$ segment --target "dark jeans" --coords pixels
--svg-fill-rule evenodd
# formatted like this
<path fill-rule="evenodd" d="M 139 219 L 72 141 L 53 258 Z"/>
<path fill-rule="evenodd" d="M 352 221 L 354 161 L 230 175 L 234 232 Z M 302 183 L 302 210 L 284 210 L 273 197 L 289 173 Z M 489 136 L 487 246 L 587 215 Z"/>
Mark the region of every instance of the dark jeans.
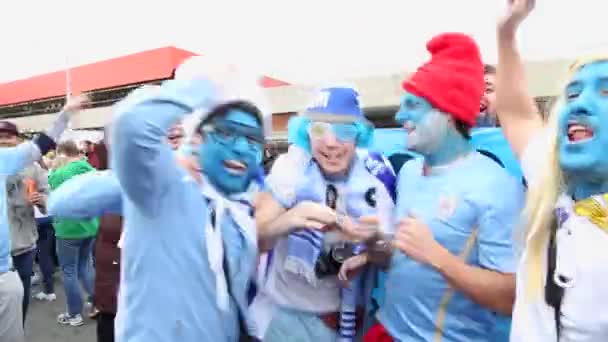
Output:
<path fill-rule="evenodd" d="M 109 313 L 105 313 L 101 312 L 97 317 L 97 342 L 114 342 L 114 328 L 115 314 Z"/>
<path fill-rule="evenodd" d="M 38 229 L 39 237 L 37 245 L 38 261 L 42 275 L 44 287 L 44 293 L 49 294 L 54 293 L 54 286 L 53 275 L 55 271 L 55 238 L 53 226 L 50 220 L 41 220 L 38 221 Z"/>
<path fill-rule="evenodd" d="M 63 283 L 66 296 L 69 316 L 73 316 L 82 313 L 83 305 L 83 299 L 81 293 L 81 285 L 89 296 L 89 300 L 94 301 L 94 271 L 92 265 L 92 259 L 93 238 L 77 239 L 63 239 L 57 238 L 57 251 L 63 275 Z"/>
<path fill-rule="evenodd" d="M 13 256 L 13 264 L 22 282 L 24 290 L 23 303 L 23 322 L 25 325 L 25 321 L 29 304 L 31 293 L 31 278 L 33 270 L 33 266 L 35 255 L 35 250 L 34 250 L 16 256 Z"/>

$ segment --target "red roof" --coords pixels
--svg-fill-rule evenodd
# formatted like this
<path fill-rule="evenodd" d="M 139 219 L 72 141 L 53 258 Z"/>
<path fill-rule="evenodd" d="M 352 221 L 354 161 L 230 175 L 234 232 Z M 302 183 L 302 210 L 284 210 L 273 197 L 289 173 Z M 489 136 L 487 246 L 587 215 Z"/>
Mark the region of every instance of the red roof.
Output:
<path fill-rule="evenodd" d="M 165 47 L 76 67 L 70 69 L 71 89 L 73 93 L 116 87 L 170 78 L 175 68 L 185 59 L 196 54 L 192 52 L 172 47 Z M 0 106 L 62 96 L 66 95 L 66 77 L 64 70 L 0 84 Z M 288 85 L 288 83 L 275 79 L 264 77 L 263 82 L 263 87 L 272 87 Z"/>

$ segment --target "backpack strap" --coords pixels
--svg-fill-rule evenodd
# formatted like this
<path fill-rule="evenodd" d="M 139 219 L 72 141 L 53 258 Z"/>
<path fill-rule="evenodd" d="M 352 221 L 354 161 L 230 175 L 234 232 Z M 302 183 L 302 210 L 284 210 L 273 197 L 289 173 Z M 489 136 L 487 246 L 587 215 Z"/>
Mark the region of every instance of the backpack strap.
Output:
<path fill-rule="evenodd" d="M 480 152 L 479 153 L 491 159 L 501 166 L 502 168 L 506 168 L 503 162 L 493 153 L 489 151 L 481 149 L 480 149 L 476 151 Z M 523 176 L 522 179 L 522 183 L 525 189 L 527 189 L 528 188 L 526 179 Z"/>
<path fill-rule="evenodd" d="M 551 233 L 547 254 L 547 267 L 545 289 L 545 302 L 554 309 L 554 318 L 557 340 L 559 342 L 562 324 L 561 323 L 561 310 L 565 289 L 557 285 L 553 280 L 557 262 L 557 258 L 556 227 L 554 228 Z"/>

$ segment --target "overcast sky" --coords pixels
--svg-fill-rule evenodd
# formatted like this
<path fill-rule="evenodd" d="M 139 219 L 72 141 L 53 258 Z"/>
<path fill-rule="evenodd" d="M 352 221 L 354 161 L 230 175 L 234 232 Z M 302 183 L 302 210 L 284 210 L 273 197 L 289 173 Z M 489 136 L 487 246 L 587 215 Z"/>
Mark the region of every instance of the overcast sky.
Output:
<path fill-rule="evenodd" d="M 0 7 L 0 36 L 2 51 L 0 67 L 0 81 L 8 81 L 46 72 L 64 69 L 66 64 L 77 65 L 153 48 L 172 45 L 199 53 L 226 56 L 235 61 L 249 64 L 267 75 L 295 83 L 314 83 L 347 78 L 390 73 L 414 68 L 428 57 L 423 44 L 435 34 L 446 31 L 458 31 L 470 33 L 479 41 L 485 61 L 495 62 L 495 22 L 504 9 L 506 0 L 349 0 L 245 0 L 241 1 L 221 0 L 106 0 L 102 1 L 84 0 L 21 0 L 1 2 Z M 568 57 L 608 47 L 608 36 L 603 26 L 608 12 L 608 0 L 538 0 L 537 9 L 522 31 L 521 46 L 526 58 L 535 59 Z"/>

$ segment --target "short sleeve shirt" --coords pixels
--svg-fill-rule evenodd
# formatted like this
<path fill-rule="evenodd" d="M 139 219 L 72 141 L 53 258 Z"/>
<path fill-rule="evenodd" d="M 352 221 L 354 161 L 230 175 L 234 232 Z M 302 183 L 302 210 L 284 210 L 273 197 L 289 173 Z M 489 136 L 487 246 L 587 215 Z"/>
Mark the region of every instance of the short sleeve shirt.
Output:
<path fill-rule="evenodd" d="M 524 198 L 523 185 L 493 160 L 478 153 L 472 154 L 443 169 L 433 169 L 429 175 L 422 175 L 422 163 L 417 160 L 406 163 L 400 172 L 398 183 L 397 220 L 411 213 L 424 220 L 431 230 L 436 240 L 454 255 L 462 255 L 467 244 L 473 243 L 465 259 L 470 265 L 503 273 L 515 273 L 516 263 L 512 244 L 513 228 L 518 221 Z M 386 299 L 378 315 L 379 320 L 397 341 L 433 341 L 438 333 L 444 342 L 457 341 L 490 341 L 496 320 L 496 314 L 475 303 L 460 292 L 452 291 L 442 275 L 429 266 L 421 264 L 398 251 L 393 258 L 386 284 Z"/>

